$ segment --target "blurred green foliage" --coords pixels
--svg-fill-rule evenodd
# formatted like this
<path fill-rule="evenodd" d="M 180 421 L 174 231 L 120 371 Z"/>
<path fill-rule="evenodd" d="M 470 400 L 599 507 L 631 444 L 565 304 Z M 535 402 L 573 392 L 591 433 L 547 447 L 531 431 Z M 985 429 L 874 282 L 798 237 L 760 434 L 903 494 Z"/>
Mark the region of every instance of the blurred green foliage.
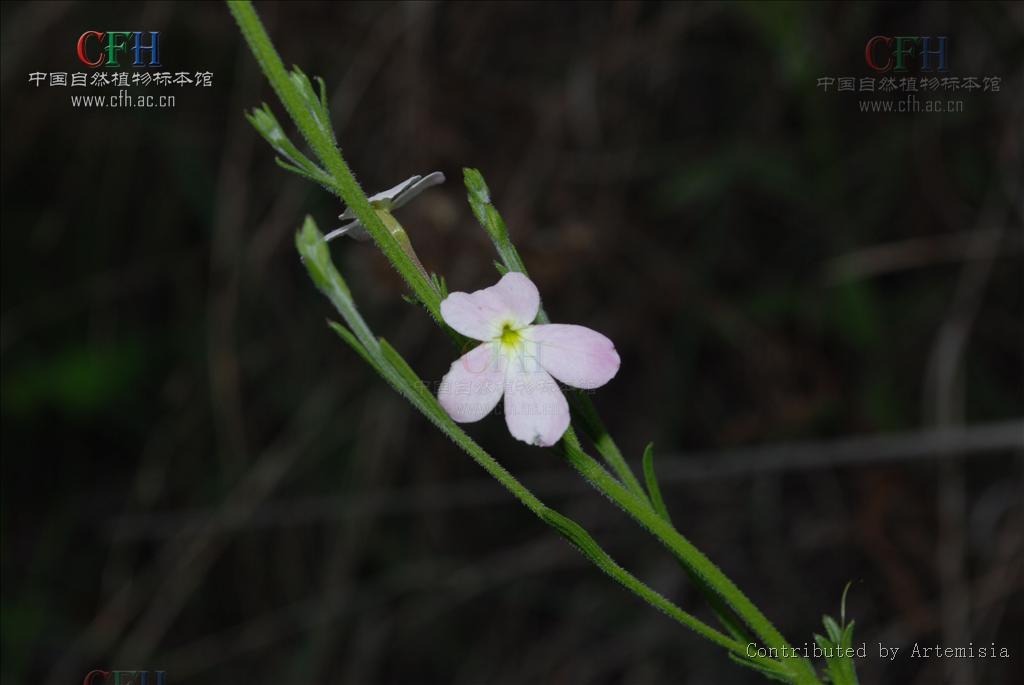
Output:
<path fill-rule="evenodd" d="M 114 410 L 138 389 L 139 378 L 144 372 L 144 348 L 139 342 L 121 341 L 115 344 L 100 346 L 78 346 L 65 348 L 48 357 L 26 362 L 3 380 L 3 412 L 23 421 L 43 410 L 55 409 L 73 418 L 94 417 Z"/>

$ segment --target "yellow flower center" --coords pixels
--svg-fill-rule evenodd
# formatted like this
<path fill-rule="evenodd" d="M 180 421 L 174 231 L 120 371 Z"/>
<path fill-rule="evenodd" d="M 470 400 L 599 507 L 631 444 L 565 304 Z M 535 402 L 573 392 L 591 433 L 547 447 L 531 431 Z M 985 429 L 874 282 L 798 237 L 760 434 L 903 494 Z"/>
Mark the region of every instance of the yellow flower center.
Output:
<path fill-rule="evenodd" d="M 512 328 L 511 324 L 505 323 L 499 338 L 502 345 L 507 348 L 514 348 L 518 346 L 522 338 L 519 332 Z"/>

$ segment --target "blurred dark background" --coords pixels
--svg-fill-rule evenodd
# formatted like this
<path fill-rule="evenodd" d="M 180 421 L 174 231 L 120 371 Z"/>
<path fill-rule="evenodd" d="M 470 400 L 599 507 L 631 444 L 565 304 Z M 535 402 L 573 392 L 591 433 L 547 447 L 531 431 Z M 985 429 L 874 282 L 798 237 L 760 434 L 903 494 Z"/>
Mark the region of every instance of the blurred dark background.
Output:
<path fill-rule="evenodd" d="M 675 523 L 747 591 L 795 644 L 806 642 L 852 580 L 847 610 L 870 649 L 859 665 L 863 683 L 1012 683 L 1023 671 L 1024 402 L 1021 161 L 1024 7 L 1020 4 L 427 4 L 257 4 L 284 60 L 325 78 L 342 149 L 369 193 L 415 174 L 443 170 L 450 180 L 398 212 L 425 264 L 461 291 L 493 283 L 492 249 L 466 205 L 460 167 L 480 167 L 555 320 L 583 323 L 610 335 L 622 354 L 622 371 L 594 400 L 633 464 L 653 439 Z M 165 670 L 168 683 L 746 683 L 760 680 L 608 580 L 512 499 L 392 392 L 323 325 L 331 312 L 297 261 L 291 238 L 307 212 L 327 230 L 342 207 L 322 190 L 283 171 L 242 114 L 265 99 L 286 120 L 225 8 L 220 3 L 4 3 L 2 9 L 2 670 L 4 683 L 78 683 L 91 668 Z M 79 71 L 74 43 L 89 29 L 159 30 L 165 69 L 214 72 L 213 88 L 180 90 L 174 109 L 75 109 L 66 89 L 31 86 L 30 72 Z M 586 524 L 621 562 L 686 608 L 708 615 L 670 556 L 605 500 L 578 482 L 556 453 L 512 441 L 501 419 L 492 416 L 469 431 L 550 503 Z M 1000 92 L 961 92 L 962 113 L 861 113 L 856 93 L 821 92 L 819 77 L 868 76 L 863 45 L 877 35 L 949 35 L 951 75 L 1002 78 Z M 402 302 L 402 283 L 372 245 L 345 241 L 331 248 L 370 324 L 402 351 L 424 378 L 439 380 L 456 353 L 420 309 Z M 912 643 L 1006 646 L 1011 659 L 909 659 Z M 878 642 L 905 648 L 892 664 L 877 658 Z"/>

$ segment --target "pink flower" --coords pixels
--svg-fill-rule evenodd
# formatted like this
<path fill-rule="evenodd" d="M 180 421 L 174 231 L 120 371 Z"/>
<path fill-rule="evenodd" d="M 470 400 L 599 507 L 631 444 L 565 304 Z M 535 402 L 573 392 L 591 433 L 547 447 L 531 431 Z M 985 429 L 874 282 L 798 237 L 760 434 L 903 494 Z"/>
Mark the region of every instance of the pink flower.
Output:
<path fill-rule="evenodd" d="M 567 401 L 555 380 L 576 388 L 591 389 L 602 386 L 614 377 L 620 367 L 620 358 L 611 341 L 603 335 L 583 326 L 562 324 L 531 325 L 539 311 L 540 299 L 537 287 L 523 273 L 509 272 L 493 286 L 471 293 L 453 292 L 440 304 L 441 314 L 447 324 L 462 335 L 484 342 L 455 361 L 442 381 L 438 394 L 439 403 L 455 421 L 462 423 L 478 421 L 491 412 L 504 394 L 504 413 L 509 430 L 515 438 L 534 445 L 549 446 L 558 441 L 569 426 L 570 418 Z"/>

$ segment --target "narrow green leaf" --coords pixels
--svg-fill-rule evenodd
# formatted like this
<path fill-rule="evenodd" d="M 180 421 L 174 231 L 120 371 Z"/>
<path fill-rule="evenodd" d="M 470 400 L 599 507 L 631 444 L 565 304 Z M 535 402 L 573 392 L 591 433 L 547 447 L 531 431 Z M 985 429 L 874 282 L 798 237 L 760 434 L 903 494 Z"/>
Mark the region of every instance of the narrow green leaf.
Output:
<path fill-rule="evenodd" d="M 583 392 L 575 392 L 570 394 L 570 402 L 573 412 L 582 425 L 583 431 L 593 443 L 595 448 L 623 484 L 632 492 L 646 503 L 651 504 L 647 492 L 636 477 L 599 416 L 595 407 L 589 396 Z"/>
<path fill-rule="evenodd" d="M 858 679 L 854 662 L 851 657 L 844 657 L 843 662 L 840 667 L 843 674 L 844 681 L 843 685 L 858 685 Z M 840 645 L 845 650 L 849 650 L 853 645 L 853 637 L 855 621 L 851 621 L 845 628 Z"/>
<path fill-rule="evenodd" d="M 642 460 L 643 471 L 650 500 L 654 508 L 662 518 L 671 523 L 671 518 L 663 499 L 653 466 L 653 443 L 649 443 L 645 449 Z"/>
<path fill-rule="evenodd" d="M 475 204 L 484 205 L 490 203 L 490 191 L 481 173 L 476 168 L 463 168 L 464 179 L 464 183 L 468 191 L 470 202 Z"/>
<path fill-rule="evenodd" d="M 830 640 L 837 645 L 841 641 L 842 631 L 836 622 L 830 616 L 823 616 L 823 623 Z"/>
<path fill-rule="evenodd" d="M 279 155 L 292 165 L 304 171 L 320 185 L 330 185 L 330 177 L 297 148 L 286 134 L 267 104 L 263 103 L 261 107 L 245 113 L 246 118 Z"/>
<path fill-rule="evenodd" d="M 814 633 L 813 637 L 815 641 L 819 646 L 823 650 L 831 650 L 834 646 L 827 637 L 824 636 L 817 633 Z"/>
<path fill-rule="evenodd" d="M 382 372 L 377 362 L 365 348 L 346 327 L 332 320 L 328 320 L 327 323 L 362 359 L 379 373 Z"/>
<path fill-rule="evenodd" d="M 403 380 L 421 396 L 429 399 L 430 403 L 436 407 L 438 415 L 447 418 L 439 404 L 416 373 L 386 339 L 380 337 L 378 340 L 383 357 L 399 375 Z"/>
<path fill-rule="evenodd" d="M 274 157 L 275 162 L 282 168 L 312 181 L 317 184 L 329 189 L 331 181 L 323 172 L 318 169 L 318 173 L 312 173 L 278 157 Z"/>
<path fill-rule="evenodd" d="M 853 581 L 848 581 L 844 588 L 841 598 L 840 612 L 841 620 L 841 624 L 844 625 L 846 624 L 846 604 L 848 593 L 853 584 Z"/>
<path fill-rule="evenodd" d="M 508 270 L 526 273 L 525 267 L 514 246 L 510 241 L 507 228 L 503 220 L 491 202 L 490 193 L 481 173 L 477 169 L 464 168 L 464 180 L 467 190 L 468 201 L 474 214 L 481 226 L 489 236 L 503 262 Z"/>
<path fill-rule="evenodd" d="M 444 277 L 436 273 L 431 273 L 431 280 L 443 300 L 448 296 L 448 288 Z"/>
<path fill-rule="evenodd" d="M 494 241 L 496 237 L 487 225 L 486 205 L 490 203 L 490 193 L 485 181 L 478 170 L 471 168 L 463 168 L 464 182 L 467 189 L 468 199 L 471 209 L 478 221 L 485 229 Z"/>
<path fill-rule="evenodd" d="M 826 671 L 829 682 L 835 685 L 847 685 L 844 678 L 844 672 L 842 666 L 842 658 L 834 656 L 830 658 L 826 656 Z M 837 646 L 830 642 L 826 637 L 819 634 L 814 634 L 815 641 L 822 650 L 834 650 Z"/>
<path fill-rule="evenodd" d="M 841 644 L 844 648 L 852 646 L 853 638 L 853 631 L 856 621 L 851 621 L 845 628 L 842 637 L 840 645 Z"/>
<path fill-rule="evenodd" d="M 323 111 L 328 113 L 328 104 L 326 84 L 321 76 L 316 76 L 315 79 L 319 87 L 320 104 Z"/>

